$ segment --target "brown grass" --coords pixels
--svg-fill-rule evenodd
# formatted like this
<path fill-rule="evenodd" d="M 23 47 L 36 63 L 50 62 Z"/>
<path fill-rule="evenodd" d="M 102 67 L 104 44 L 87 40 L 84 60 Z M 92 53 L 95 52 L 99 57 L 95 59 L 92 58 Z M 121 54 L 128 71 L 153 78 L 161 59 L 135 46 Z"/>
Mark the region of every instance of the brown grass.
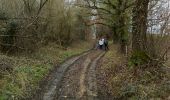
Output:
<path fill-rule="evenodd" d="M 108 95 L 115 98 L 116 99 L 127 100 L 125 99 L 134 100 L 140 100 L 138 99 L 147 100 L 151 99 L 156 100 L 154 99 L 164 100 L 168 99 L 170 92 L 170 84 L 168 83 L 170 78 L 168 75 L 169 72 L 163 71 L 161 71 L 161 69 L 152 68 L 148 68 L 144 71 L 139 68 L 137 68 L 137 76 L 135 76 L 133 67 L 126 64 L 126 62 L 123 56 L 119 53 L 117 51 L 115 46 L 111 46 L 110 50 L 105 56 L 102 60 L 99 66 L 99 68 L 100 78 L 102 82 L 99 81 L 98 83 L 101 88 L 100 90 L 100 94 L 107 95 Z M 104 79 L 104 85 L 103 83 L 102 79 L 103 81 Z"/>
<path fill-rule="evenodd" d="M 166 64 L 170 69 L 170 52 L 169 50 L 168 57 L 168 61 L 167 59 Z"/>
<path fill-rule="evenodd" d="M 118 90 L 117 92 L 116 88 L 113 88 L 113 80 L 116 81 L 118 81 L 119 80 L 117 76 L 118 74 L 114 72 L 117 71 L 122 67 L 117 67 L 120 66 L 124 63 L 122 62 L 125 61 L 123 57 L 118 51 L 118 47 L 119 46 L 110 44 L 110 49 L 103 58 L 100 62 L 97 69 L 98 69 L 98 84 L 100 88 L 99 89 L 99 95 L 104 96 L 104 97 L 107 96 L 114 96 L 118 94 Z M 104 99 L 106 99 L 105 97 Z"/>

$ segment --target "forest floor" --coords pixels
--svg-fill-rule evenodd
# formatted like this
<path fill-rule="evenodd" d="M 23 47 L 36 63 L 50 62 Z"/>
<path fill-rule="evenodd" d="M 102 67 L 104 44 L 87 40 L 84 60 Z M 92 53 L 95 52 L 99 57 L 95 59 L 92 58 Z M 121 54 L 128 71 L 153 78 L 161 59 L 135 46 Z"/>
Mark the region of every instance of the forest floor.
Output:
<path fill-rule="evenodd" d="M 40 85 L 42 80 L 47 76 L 56 68 L 65 60 L 75 55 L 81 54 L 82 52 L 86 51 L 93 46 L 89 43 L 84 41 L 79 41 L 78 43 L 74 43 L 66 49 L 65 48 L 61 48 L 57 45 L 54 43 L 50 43 L 34 52 L 35 53 L 29 54 L 23 53 L 23 55 L 13 56 L 9 56 L 2 54 L 0 54 L 0 65 L 2 66 L 0 70 L 0 100 L 15 100 L 27 98 L 33 96 L 31 95 L 36 93 L 35 89 L 36 90 L 39 89 L 39 85 Z M 10 72 L 3 70 L 6 68 L 11 68 Z"/>
<path fill-rule="evenodd" d="M 111 46 L 111 51 L 107 52 L 105 56 L 99 61 L 97 69 L 98 82 L 99 95 L 105 98 L 110 98 L 106 100 L 170 100 L 170 69 L 169 71 L 170 65 L 170 61 L 169 59 L 166 63 L 166 69 L 164 65 L 164 67 L 158 67 L 158 68 L 155 66 L 151 67 L 151 66 L 145 69 L 144 70 L 139 68 L 137 71 L 137 74 L 135 74 L 133 69 L 130 65 L 126 65 L 128 64 L 124 56 L 118 52 L 118 46 L 114 45 Z M 170 59 L 170 54 L 169 57 Z"/>

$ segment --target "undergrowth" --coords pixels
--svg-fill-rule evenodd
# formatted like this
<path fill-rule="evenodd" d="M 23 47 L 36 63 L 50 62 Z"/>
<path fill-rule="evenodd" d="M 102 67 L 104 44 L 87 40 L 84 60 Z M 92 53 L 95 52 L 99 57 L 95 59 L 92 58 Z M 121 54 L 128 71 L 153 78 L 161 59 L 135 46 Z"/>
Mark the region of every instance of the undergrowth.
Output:
<path fill-rule="evenodd" d="M 1 54 L 0 57 L 0 64 L 4 66 L 10 66 L 11 69 L 12 67 L 12 71 L 10 72 L 3 70 L 0 71 L 0 100 L 14 100 L 23 99 L 31 96 L 32 92 L 39 88 L 38 86 L 40 81 L 45 77 L 54 66 L 56 66 L 69 57 L 73 56 L 74 55 L 79 54 L 84 51 L 90 48 L 90 47 L 89 43 L 83 42 L 82 41 L 78 43 L 80 44 L 74 44 L 66 49 L 66 50 L 58 48 L 58 47 L 56 44 L 52 43 L 46 46 L 41 48 L 36 52 L 32 54 L 20 56 L 11 56 L 11 57 L 4 55 Z"/>
<path fill-rule="evenodd" d="M 106 74 L 105 80 L 106 78 L 106 86 L 108 94 L 111 95 L 112 98 L 115 98 L 115 100 L 166 100 L 170 99 L 170 81 L 169 83 L 170 78 L 169 71 L 167 71 L 164 67 L 148 66 L 147 68 L 143 69 L 139 67 L 139 68 L 130 67 L 134 65 L 132 65 L 127 63 L 122 55 L 118 53 L 115 46 L 111 46 L 110 50 L 111 51 L 107 52 L 102 61 L 101 67 L 104 72 L 102 72 Z"/>

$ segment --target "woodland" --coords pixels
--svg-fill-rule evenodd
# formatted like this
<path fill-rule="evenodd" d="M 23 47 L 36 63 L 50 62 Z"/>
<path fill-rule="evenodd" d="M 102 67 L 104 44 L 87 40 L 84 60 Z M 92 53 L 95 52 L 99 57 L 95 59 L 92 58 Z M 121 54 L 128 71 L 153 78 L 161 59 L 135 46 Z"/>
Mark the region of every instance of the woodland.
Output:
<path fill-rule="evenodd" d="M 0 100 L 17 100 L 29 98 L 36 93 L 36 91 L 39 87 L 40 81 L 42 80 L 53 70 L 54 66 L 58 65 L 70 57 L 81 53 L 94 47 L 98 38 L 105 36 L 109 39 L 109 47 L 110 49 L 101 60 L 104 64 L 100 64 L 97 66 L 104 66 L 98 71 L 108 74 L 105 79 L 106 85 L 110 89 L 108 94 L 118 99 L 115 100 L 170 100 L 170 46 L 170 0 L 0 0 Z M 109 91 L 102 91 L 106 93 Z M 102 93 L 99 95 L 106 95 Z"/>

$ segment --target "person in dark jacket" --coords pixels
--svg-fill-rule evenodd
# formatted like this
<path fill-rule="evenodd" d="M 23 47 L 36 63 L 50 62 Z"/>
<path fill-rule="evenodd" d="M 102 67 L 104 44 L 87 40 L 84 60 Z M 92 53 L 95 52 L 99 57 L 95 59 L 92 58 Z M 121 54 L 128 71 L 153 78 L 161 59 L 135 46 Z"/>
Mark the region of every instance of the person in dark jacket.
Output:
<path fill-rule="evenodd" d="M 104 50 L 107 51 L 109 50 L 108 41 L 106 37 L 104 40 Z"/>

